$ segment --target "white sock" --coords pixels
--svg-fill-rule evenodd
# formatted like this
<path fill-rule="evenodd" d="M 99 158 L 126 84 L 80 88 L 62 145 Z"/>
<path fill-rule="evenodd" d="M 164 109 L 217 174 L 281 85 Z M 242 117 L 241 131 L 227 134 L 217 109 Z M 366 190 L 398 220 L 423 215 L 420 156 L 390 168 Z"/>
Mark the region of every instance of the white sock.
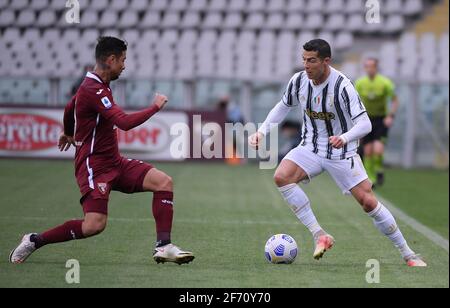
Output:
<path fill-rule="evenodd" d="M 389 210 L 380 203 L 379 202 L 377 208 L 368 214 L 373 220 L 375 225 L 378 229 L 382 233 L 388 237 L 392 242 L 399 250 L 403 258 L 409 257 L 415 254 L 409 247 L 398 226 L 393 216 Z"/>
<path fill-rule="evenodd" d="M 309 199 L 303 191 L 297 184 L 291 184 L 286 186 L 278 188 L 279 190 L 285 200 L 290 206 L 294 213 L 303 225 L 305 225 L 315 238 L 320 235 L 325 233 L 319 224 L 311 208 Z"/>

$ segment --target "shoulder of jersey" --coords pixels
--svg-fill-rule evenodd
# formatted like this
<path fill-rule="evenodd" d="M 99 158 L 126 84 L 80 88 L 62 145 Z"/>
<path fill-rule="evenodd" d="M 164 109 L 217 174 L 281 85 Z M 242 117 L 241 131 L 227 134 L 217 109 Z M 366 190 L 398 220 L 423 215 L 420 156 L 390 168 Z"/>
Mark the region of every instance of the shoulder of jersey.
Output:
<path fill-rule="evenodd" d="M 90 95 L 94 95 L 100 97 L 100 98 L 105 96 L 110 95 L 111 91 L 107 86 L 96 81 L 91 79 L 87 78 L 85 82 L 82 84 L 82 88 L 85 92 L 86 93 Z"/>

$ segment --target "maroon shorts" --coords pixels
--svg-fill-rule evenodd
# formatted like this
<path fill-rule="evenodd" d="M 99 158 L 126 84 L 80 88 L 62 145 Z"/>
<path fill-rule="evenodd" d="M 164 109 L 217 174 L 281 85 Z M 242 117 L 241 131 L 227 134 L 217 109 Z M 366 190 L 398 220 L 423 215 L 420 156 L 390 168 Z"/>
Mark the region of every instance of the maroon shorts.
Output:
<path fill-rule="evenodd" d="M 154 168 L 151 164 L 145 163 L 141 161 L 122 158 L 119 166 L 107 172 L 100 173 L 96 174 L 94 169 L 91 177 L 89 171 L 83 172 L 81 174 L 77 179 L 80 190 L 83 196 L 80 201 L 83 207 L 84 213 L 99 213 L 107 215 L 108 213 L 108 203 L 111 190 L 129 194 L 143 192 L 143 184 L 145 177 L 150 170 Z"/>

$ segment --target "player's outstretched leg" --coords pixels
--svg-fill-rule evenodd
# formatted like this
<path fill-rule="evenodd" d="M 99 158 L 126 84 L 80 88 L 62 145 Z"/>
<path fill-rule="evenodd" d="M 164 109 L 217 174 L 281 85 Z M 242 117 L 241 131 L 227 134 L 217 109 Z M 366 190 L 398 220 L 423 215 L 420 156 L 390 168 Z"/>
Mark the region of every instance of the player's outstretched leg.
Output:
<path fill-rule="evenodd" d="M 371 189 L 371 185 L 369 181 L 364 181 L 352 190 L 352 193 L 355 198 L 363 207 L 366 213 L 372 218 L 375 225 L 380 232 L 390 239 L 393 244 L 399 251 L 408 266 L 413 267 L 426 267 L 427 265 L 420 256 L 410 249 L 391 212 L 382 204 L 375 197 Z"/>
<path fill-rule="evenodd" d="M 87 213 L 84 220 L 75 220 L 69 221 L 61 225 L 40 234 L 34 233 L 25 235 L 22 239 L 21 243 L 10 253 L 9 259 L 11 263 L 18 264 L 24 263 L 31 255 L 32 253 L 46 245 L 82 239 L 90 237 L 99 234 L 105 229 L 106 225 L 107 216 L 102 214 L 92 213 Z"/>
<path fill-rule="evenodd" d="M 149 171 L 144 180 L 144 191 L 154 191 L 152 207 L 153 215 L 155 219 L 157 236 L 157 240 L 153 258 L 158 263 L 174 262 L 180 265 L 192 262 L 195 258 L 192 252 L 182 250 L 171 243 L 171 234 L 173 218 L 173 207 L 174 203 L 173 190 L 173 183 L 171 178 L 162 172 L 156 169 L 153 169 Z"/>
<path fill-rule="evenodd" d="M 334 238 L 325 232 L 319 224 L 311 208 L 310 202 L 307 196 L 301 188 L 296 184 L 307 177 L 306 172 L 292 162 L 284 160 L 281 164 L 275 174 L 274 179 L 283 198 L 290 206 L 294 213 L 302 224 L 306 226 L 313 236 L 315 244 L 315 250 L 312 256 L 317 260 L 321 259 L 326 251 L 331 249 L 335 242 Z"/>

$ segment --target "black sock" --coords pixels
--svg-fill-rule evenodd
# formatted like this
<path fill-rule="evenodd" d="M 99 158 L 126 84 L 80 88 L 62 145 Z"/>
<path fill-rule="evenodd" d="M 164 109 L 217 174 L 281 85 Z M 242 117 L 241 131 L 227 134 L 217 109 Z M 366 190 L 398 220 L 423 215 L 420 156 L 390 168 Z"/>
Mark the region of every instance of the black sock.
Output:
<path fill-rule="evenodd" d="M 38 249 L 45 245 L 44 244 L 41 237 L 37 234 L 32 234 L 30 237 L 30 241 L 34 243 L 35 243 L 35 248 Z"/>
<path fill-rule="evenodd" d="M 167 245 L 172 243 L 171 242 L 170 240 L 160 240 L 156 242 L 156 248 L 162 247 Z"/>

